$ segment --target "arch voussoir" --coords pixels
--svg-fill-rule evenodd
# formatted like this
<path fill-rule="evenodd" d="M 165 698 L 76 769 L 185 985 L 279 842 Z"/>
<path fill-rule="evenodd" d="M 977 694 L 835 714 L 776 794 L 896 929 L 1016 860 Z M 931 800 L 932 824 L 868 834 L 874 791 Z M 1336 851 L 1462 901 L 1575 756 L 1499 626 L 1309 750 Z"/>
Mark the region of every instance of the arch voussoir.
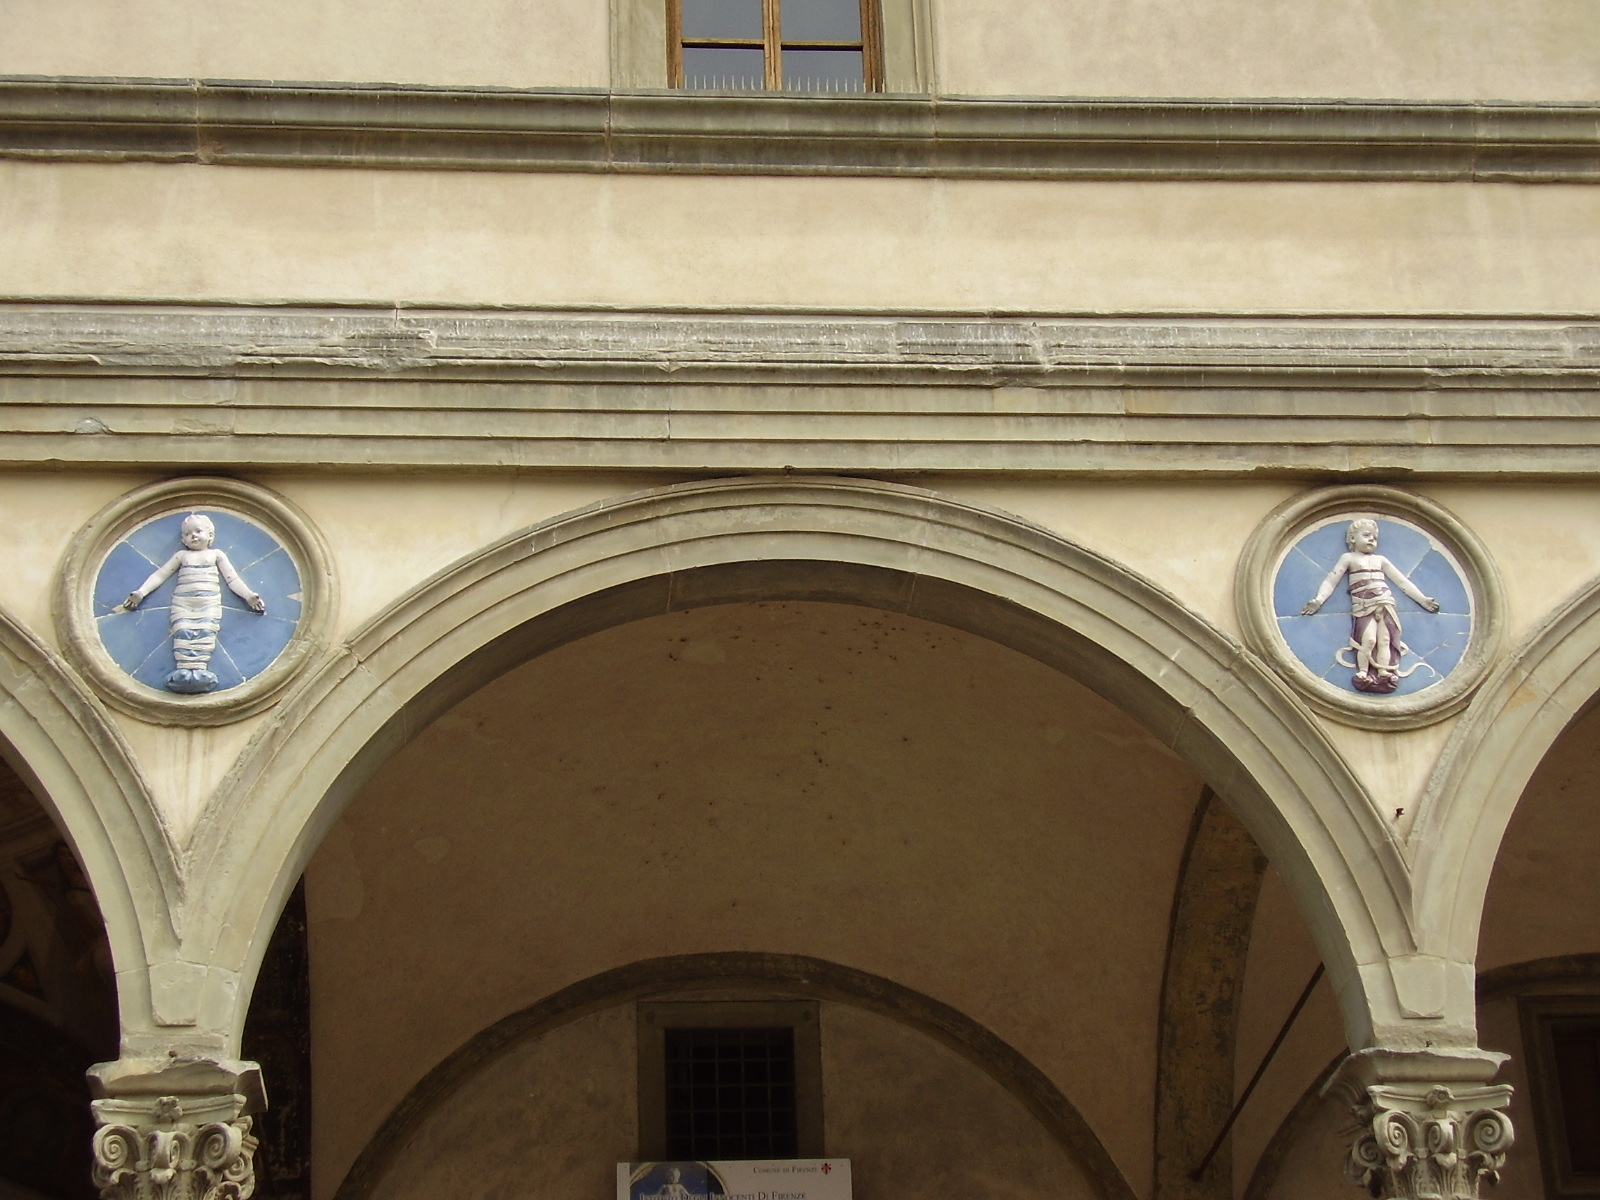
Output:
<path fill-rule="evenodd" d="M 1415 883 L 1419 924 L 1433 953 L 1472 961 L 1476 954 L 1480 919 L 1504 832 L 1534 772 L 1572 722 L 1589 710 L 1600 696 L 1600 579 L 1595 579 L 1523 639 L 1484 684 L 1453 733 L 1423 795 L 1412 840 L 1416 848 Z"/>
<path fill-rule="evenodd" d="M 387 754 L 454 701 L 536 654 L 609 626 L 662 612 L 754 598 L 828 600 L 887 608 L 975 632 L 1064 670 L 1136 716 L 1191 760 L 1233 804 L 1297 893 L 1347 1005 L 1349 1034 L 1357 1046 L 1380 1040 L 1389 1011 L 1374 1012 L 1362 965 L 1411 948 L 1404 854 L 1359 784 L 1302 704 L 1233 639 L 1127 568 L 1016 517 L 896 485 L 855 480 L 778 477 L 678 485 L 591 506 L 503 540 L 432 577 L 357 632 L 334 659 L 287 700 L 197 829 L 194 854 L 196 924 L 186 939 L 195 958 L 224 961 L 250 979 L 282 898 L 344 802 Z M 242 986 L 233 1000 L 238 1031 L 250 988 Z"/>
<path fill-rule="evenodd" d="M 117 980 L 118 1003 L 124 1034 L 154 1028 L 149 967 L 174 955 L 180 940 L 184 890 L 177 849 L 118 730 L 68 665 L 16 619 L 0 611 L 0 739 L 9 762 L 27 782 L 72 847 L 89 882 L 104 921 Z"/>

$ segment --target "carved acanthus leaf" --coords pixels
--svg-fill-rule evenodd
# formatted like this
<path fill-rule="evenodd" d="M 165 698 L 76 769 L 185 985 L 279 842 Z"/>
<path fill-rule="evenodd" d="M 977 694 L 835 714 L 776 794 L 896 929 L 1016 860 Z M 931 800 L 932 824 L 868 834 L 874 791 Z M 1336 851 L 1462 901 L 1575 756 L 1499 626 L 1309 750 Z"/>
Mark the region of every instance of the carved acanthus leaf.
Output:
<path fill-rule="evenodd" d="M 95 1102 L 95 1115 L 102 1123 L 93 1140 L 93 1178 L 103 1200 L 248 1200 L 255 1188 L 253 1155 L 257 1140 L 250 1135 L 251 1118 L 238 1115 L 244 1104 L 243 1096 L 203 1097 L 185 1102 L 171 1095 L 147 1101 L 105 1100 Z"/>

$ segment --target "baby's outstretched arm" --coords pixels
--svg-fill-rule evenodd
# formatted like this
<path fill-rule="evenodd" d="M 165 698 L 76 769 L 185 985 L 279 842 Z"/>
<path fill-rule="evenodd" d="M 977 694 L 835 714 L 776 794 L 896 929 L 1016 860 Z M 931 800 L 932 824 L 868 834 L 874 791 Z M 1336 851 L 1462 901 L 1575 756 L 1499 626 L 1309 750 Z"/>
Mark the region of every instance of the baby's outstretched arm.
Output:
<path fill-rule="evenodd" d="M 1418 588 L 1385 557 L 1382 561 L 1385 575 L 1408 596 L 1429 612 L 1440 612 L 1441 605 L 1437 600 L 1426 595 Z"/>
<path fill-rule="evenodd" d="M 117 611 L 133 611 L 150 593 L 154 591 L 174 573 L 179 565 L 181 551 L 176 553 L 164 564 L 155 571 L 117 607 Z"/>
<path fill-rule="evenodd" d="M 1303 607 L 1301 615 L 1314 615 L 1332 594 L 1340 579 L 1346 574 L 1354 557 L 1353 553 L 1346 553 L 1341 556 L 1320 587 L 1316 596 Z"/>
<path fill-rule="evenodd" d="M 220 550 L 216 552 L 216 567 L 229 588 L 244 601 L 255 613 L 264 614 L 267 607 L 260 595 L 252 590 L 242 579 L 225 553 Z"/>

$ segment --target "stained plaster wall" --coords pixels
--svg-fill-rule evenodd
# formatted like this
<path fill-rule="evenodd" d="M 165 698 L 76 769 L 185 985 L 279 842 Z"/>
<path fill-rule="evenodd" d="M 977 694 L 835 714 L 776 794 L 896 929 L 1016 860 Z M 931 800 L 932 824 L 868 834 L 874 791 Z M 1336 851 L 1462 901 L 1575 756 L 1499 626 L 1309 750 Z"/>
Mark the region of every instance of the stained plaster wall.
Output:
<path fill-rule="evenodd" d="M 1097 1192 L 1075 1163 L 1009 1092 L 974 1064 L 914 1030 L 859 1009 L 825 1002 L 821 1007 L 826 1155 L 851 1159 L 857 1200 L 954 1194 L 990 1200 L 1029 1200 L 1042 1195 L 1086 1200 Z M 379 1200 L 420 1200 L 468 1194 L 491 1200 L 604 1200 L 614 1194 L 614 1164 L 638 1155 L 634 1006 L 626 1003 L 510 1047 L 434 1110 L 392 1158 L 372 1194 Z"/>
<path fill-rule="evenodd" d="M 1600 84 L 1595 26 L 1584 0 L 1527 0 L 1510 13 L 1490 0 L 1333 4 L 1325 0 L 1233 1 L 1196 5 L 1170 0 L 1124 3 L 942 2 L 933 4 L 939 89 L 949 93 L 1136 96 L 1355 97 L 1425 99 L 1591 100 Z M 608 5 L 552 0 L 531 7 L 500 0 L 410 0 L 377 13 L 351 0 L 295 0 L 267 8 L 234 0 L 208 5 L 202 21 L 182 0 L 86 0 L 70 5 L 14 0 L 7 12 L 11 34 L 0 46 L 0 73 L 377 81 L 527 87 L 605 87 L 612 80 Z"/>
<path fill-rule="evenodd" d="M 1338 1102 L 1327 1100 L 1319 1104 L 1303 1132 L 1285 1158 L 1269 1196 L 1274 1200 L 1350 1200 L 1353 1188 L 1343 1175 L 1342 1165 L 1350 1146 L 1349 1133 L 1351 1121 L 1348 1109 Z"/>
<path fill-rule="evenodd" d="M 317 1193 L 326 1196 L 388 1111 L 423 1073 L 483 1026 L 556 990 L 604 969 L 663 954 L 753 949 L 809 954 L 885 975 L 958 1008 L 1030 1057 L 1078 1106 L 1137 1190 L 1148 1189 L 1156 1011 L 1174 879 L 1200 781 L 1131 721 L 1064 677 L 994 644 L 917 621 L 839 605 L 761 604 L 674 614 L 595 635 L 517 669 L 441 718 L 377 774 L 321 847 L 307 875 L 316 1033 Z"/>
<path fill-rule="evenodd" d="M 0 226 L 8 230 L 7 254 L 0 260 L 0 296 L 312 299 L 539 305 L 783 306 L 1060 311 L 1242 311 L 1523 313 L 1592 311 L 1600 306 L 1600 189 L 1580 186 L 1410 183 L 1150 183 L 584 175 L 237 168 L 184 165 L 0 163 Z"/>
<path fill-rule="evenodd" d="M 1479 970 L 1563 954 L 1600 953 L 1600 873 L 1595 870 L 1595 848 L 1600 845 L 1600 709 L 1592 710 L 1567 729 L 1530 781 L 1508 827 L 1490 884 L 1480 931 Z"/>
<path fill-rule="evenodd" d="M 1318 952 L 1281 876 L 1269 867 L 1258 900 L 1240 1004 L 1234 1075 L 1234 1096 L 1239 1097 L 1274 1041 L 1319 962 Z M 1236 1122 L 1231 1138 L 1234 1195 L 1242 1197 L 1259 1167 L 1261 1158 L 1284 1118 L 1346 1043 L 1336 997 L 1325 976 L 1317 985 Z M 1338 1157 L 1326 1158 L 1323 1171 L 1337 1179 Z M 1227 1113 L 1215 1114 L 1218 1131 Z"/>

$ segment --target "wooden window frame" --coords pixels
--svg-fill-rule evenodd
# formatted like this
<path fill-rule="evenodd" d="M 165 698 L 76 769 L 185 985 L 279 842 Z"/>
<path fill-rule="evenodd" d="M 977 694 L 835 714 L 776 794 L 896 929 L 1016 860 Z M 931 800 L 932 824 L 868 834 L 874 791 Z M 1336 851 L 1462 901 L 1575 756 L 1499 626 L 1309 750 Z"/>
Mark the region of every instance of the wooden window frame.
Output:
<path fill-rule="evenodd" d="M 1555 1197 L 1600 1197 L 1600 1173 L 1573 1174 L 1570 1161 L 1563 1108 L 1555 1060 L 1554 1031 L 1558 1024 L 1575 1021 L 1600 1025 L 1600 995 L 1535 995 L 1518 997 L 1519 1016 L 1546 1196 Z"/>
<path fill-rule="evenodd" d="M 815 1158 L 824 1156 L 820 1035 L 820 1007 L 817 1001 L 640 1001 L 637 1006 L 638 1050 L 638 1099 L 640 1161 L 663 1161 L 667 1151 L 665 1047 L 666 1029 L 770 1028 L 789 1027 L 794 1033 L 797 1158 Z"/>
<path fill-rule="evenodd" d="M 863 61 L 863 93 L 884 91 L 883 33 L 880 0 L 859 0 L 861 42 L 784 42 L 781 35 L 781 0 L 763 0 L 763 37 L 759 42 L 754 39 L 691 39 L 686 42 L 683 31 L 682 0 L 666 0 L 667 14 L 668 83 L 670 88 L 685 90 L 683 52 L 685 48 L 725 48 L 759 49 L 763 52 L 765 91 L 783 92 L 782 50 L 861 50 Z"/>

